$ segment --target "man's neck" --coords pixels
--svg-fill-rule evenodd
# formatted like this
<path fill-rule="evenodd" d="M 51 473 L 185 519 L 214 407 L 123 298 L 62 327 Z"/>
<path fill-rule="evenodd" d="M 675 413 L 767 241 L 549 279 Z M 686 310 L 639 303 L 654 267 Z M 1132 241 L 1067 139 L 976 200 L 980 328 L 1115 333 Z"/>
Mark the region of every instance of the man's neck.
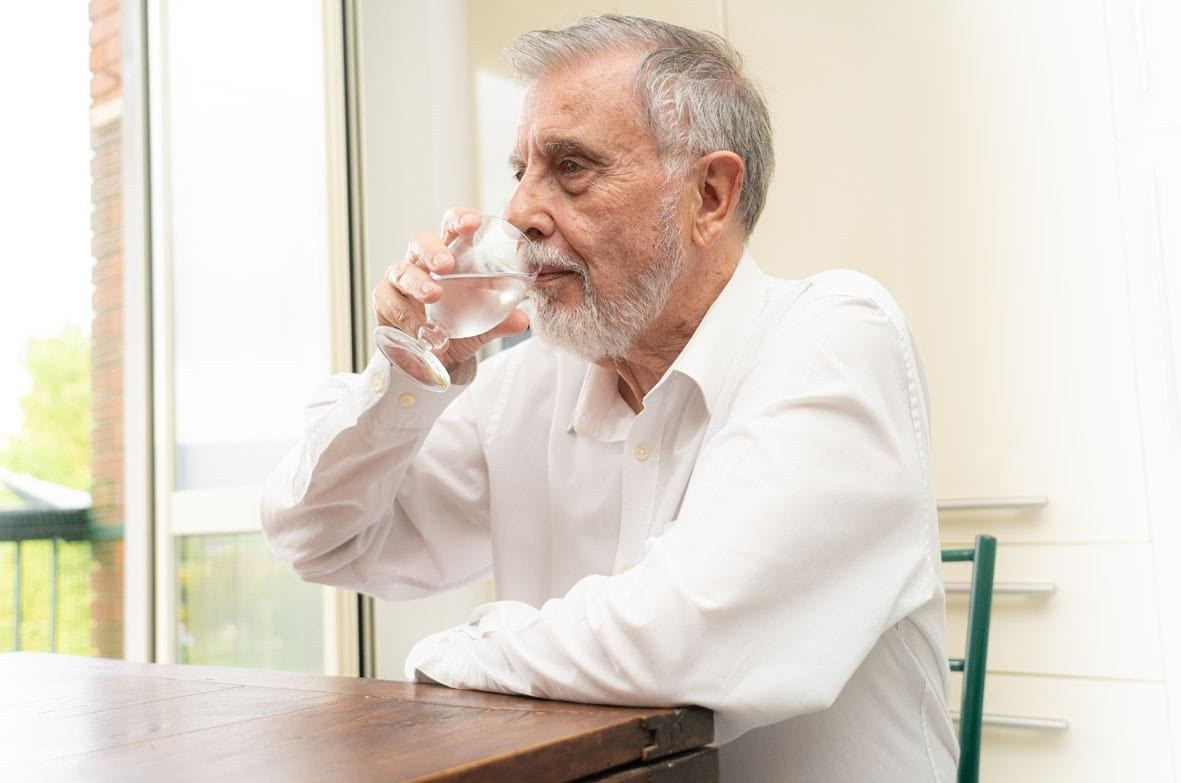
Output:
<path fill-rule="evenodd" d="M 634 412 L 639 413 L 643 407 L 643 398 L 665 374 L 692 337 L 706 313 L 731 277 L 744 249 L 739 243 L 737 249 L 713 259 L 701 259 L 695 264 L 686 264 L 674 285 L 664 309 L 623 359 L 599 361 L 600 366 L 616 370 L 619 376 L 618 387 L 620 395 Z"/>

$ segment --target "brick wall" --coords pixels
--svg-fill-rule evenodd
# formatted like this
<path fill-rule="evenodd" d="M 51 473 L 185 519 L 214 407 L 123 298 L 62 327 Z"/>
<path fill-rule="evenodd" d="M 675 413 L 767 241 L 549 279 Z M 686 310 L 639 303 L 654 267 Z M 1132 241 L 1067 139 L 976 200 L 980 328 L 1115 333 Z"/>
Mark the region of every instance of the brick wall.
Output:
<path fill-rule="evenodd" d="M 123 525 L 123 327 L 121 145 L 122 94 L 121 89 L 120 0 L 90 0 L 90 16 L 91 172 L 93 282 L 92 365 L 92 515 L 96 524 Z M 91 608 L 93 645 L 98 656 L 121 657 L 123 653 L 123 548 L 121 540 L 94 543 L 94 569 L 90 579 L 95 598 Z"/>

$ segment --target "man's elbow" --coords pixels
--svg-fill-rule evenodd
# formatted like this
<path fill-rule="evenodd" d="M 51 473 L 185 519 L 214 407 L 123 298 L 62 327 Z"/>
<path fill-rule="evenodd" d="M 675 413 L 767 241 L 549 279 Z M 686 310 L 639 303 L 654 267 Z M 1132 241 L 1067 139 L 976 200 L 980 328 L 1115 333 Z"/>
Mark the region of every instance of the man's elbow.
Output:
<path fill-rule="evenodd" d="M 313 545 L 312 531 L 315 527 L 316 521 L 309 511 L 293 499 L 290 494 L 275 486 L 274 481 L 268 481 L 263 488 L 260 503 L 260 520 L 262 533 L 272 552 L 275 556 L 291 565 L 301 578 L 308 579 L 311 572 L 309 567 L 317 554 Z"/>

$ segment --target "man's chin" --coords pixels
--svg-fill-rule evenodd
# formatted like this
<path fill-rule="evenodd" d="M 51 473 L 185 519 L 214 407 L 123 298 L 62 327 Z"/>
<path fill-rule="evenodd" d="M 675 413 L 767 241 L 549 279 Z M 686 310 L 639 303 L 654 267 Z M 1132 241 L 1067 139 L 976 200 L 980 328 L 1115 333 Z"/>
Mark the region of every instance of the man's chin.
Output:
<path fill-rule="evenodd" d="M 577 275 L 564 275 L 540 284 L 536 282 L 525 301 L 534 302 L 557 318 L 575 318 L 580 309 L 586 307 L 586 292 Z"/>
<path fill-rule="evenodd" d="M 625 354 L 627 349 L 621 347 L 622 343 L 615 335 L 606 335 L 595 329 L 581 329 L 571 324 L 557 324 L 544 318 L 533 316 L 531 320 L 533 336 L 555 349 L 591 363 L 606 361 Z"/>

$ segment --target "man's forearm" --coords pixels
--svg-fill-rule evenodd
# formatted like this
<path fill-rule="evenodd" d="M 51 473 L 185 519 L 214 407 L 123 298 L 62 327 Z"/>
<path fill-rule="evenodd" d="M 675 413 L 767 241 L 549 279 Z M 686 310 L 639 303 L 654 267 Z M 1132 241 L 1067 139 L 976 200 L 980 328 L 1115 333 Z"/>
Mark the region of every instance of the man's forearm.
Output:
<path fill-rule="evenodd" d="M 480 535 L 470 516 L 478 516 L 479 508 L 458 512 L 459 520 L 446 514 L 445 503 L 438 503 L 427 520 L 418 499 L 431 494 L 445 498 L 455 470 L 461 470 L 479 444 L 463 435 L 465 424 L 453 420 L 439 425 L 436 435 L 430 435 L 441 413 L 457 394 L 437 395 L 412 387 L 379 356 L 361 374 L 335 376 L 322 386 L 311 405 L 304 437 L 287 455 L 265 484 L 262 507 L 262 527 L 276 555 L 291 563 L 301 578 L 390 597 L 418 596 L 468 579 L 488 568 L 485 546 L 469 540 Z M 443 569 L 429 555 L 431 538 L 449 539 L 458 556 Z"/>

